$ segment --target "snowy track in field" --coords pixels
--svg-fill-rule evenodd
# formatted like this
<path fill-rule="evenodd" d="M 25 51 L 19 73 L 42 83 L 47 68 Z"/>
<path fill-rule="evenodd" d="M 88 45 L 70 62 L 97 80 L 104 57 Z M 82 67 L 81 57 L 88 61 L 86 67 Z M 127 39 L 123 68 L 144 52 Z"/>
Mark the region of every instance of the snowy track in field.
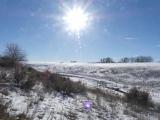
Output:
<path fill-rule="evenodd" d="M 100 79 L 86 76 L 78 75 L 68 74 L 62 73 L 58 73 L 61 75 L 65 77 L 67 77 L 71 79 L 73 81 L 80 81 L 85 85 L 88 87 L 94 88 L 107 89 L 113 90 L 118 92 L 121 93 L 126 93 L 127 91 L 128 90 L 123 88 L 122 90 L 122 88 L 123 84 L 119 84 L 111 81 L 107 81 L 106 79 Z"/>

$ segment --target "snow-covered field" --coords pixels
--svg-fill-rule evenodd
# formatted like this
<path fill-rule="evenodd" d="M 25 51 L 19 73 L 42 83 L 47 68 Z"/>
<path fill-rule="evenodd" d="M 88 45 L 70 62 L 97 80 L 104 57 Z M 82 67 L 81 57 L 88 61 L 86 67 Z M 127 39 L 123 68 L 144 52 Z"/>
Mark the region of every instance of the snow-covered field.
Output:
<path fill-rule="evenodd" d="M 97 87 L 97 85 L 103 87 L 101 88 L 110 87 L 118 88 L 124 91 L 128 91 L 131 87 L 138 87 L 147 91 L 151 93 L 152 99 L 156 102 L 160 102 L 160 63 L 124 63 L 111 63 L 107 64 L 93 63 L 49 63 L 43 64 L 45 63 L 34 64 L 33 67 L 41 71 L 49 70 L 49 71 L 58 73 L 69 77 L 73 80 L 76 80 L 81 81 L 87 85 Z"/>
<path fill-rule="evenodd" d="M 129 106 L 125 103 L 118 101 L 110 101 L 96 95 L 92 93 L 87 93 L 87 96 L 77 95 L 73 98 L 69 97 L 64 97 L 60 94 L 55 92 L 51 93 L 44 93 L 43 89 L 41 84 L 34 86 L 34 89 L 29 93 L 24 93 L 18 89 L 13 91 L 11 90 L 9 91 L 9 95 L 6 96 L 1 94 L 1 96 L 5 102 L 11 102 L 10 106 L 7 110 L 12 114 L 26 113 L 31 119 L 36 120 L 159 120 L 159 113 L 152 111 L 140 111 L 136 109 Z M 66 77 L 70 78 L 74 81 L 80 81 L 88 87 L 94 87 L 94 88 L 98 87 L 102 89 L 108 89 L 115 93 L 110 88 L 118 88 L 123 91 L 128 91 L 132 87 L 136 86 L 142 89 L 149 91 L 154 102 L 160 102 L 160 64 L 156 63 L 126 64 L 109 64 L 87 63 L 40 63 L 33 64 L 29 64 L 38 70 L 43 71 L 48 70 L 52 72 L 58 73 Z M 93 108 L 89 111 L 84 109 L 83 104 L 85 100 L 89 100 L 93 102 Z"/>

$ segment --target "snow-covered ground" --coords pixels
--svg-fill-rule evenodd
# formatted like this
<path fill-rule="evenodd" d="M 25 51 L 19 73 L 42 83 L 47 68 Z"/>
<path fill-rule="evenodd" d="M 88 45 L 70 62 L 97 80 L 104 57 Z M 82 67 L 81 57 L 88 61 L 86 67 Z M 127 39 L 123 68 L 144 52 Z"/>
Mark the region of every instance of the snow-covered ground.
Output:
<path fill-rule="evenodd" d="M 17 88 L 17 91 L 10 91 L 8 96 L 7 96 L 0 94 L 4 101 L 10 103 L 9 106 L 8 111 L 11 115 L 15 115 L 23 113 L 27 115 L 31 120 L 158 120 L 158 114 L 153 112 L 149 112 L 149 113 L 145 111 L 139 112 L 135 112 L 132 107 L 118 101 L 108 101 L 101 97 L 91 93 L 88 93 L 87 96 L 76 95 L 74 98 L 68 97 L 64 97 L 60 94 L 55 92 L 48 94 L 50 93 L 44 93 L 46 94 L 40 93 L 41 84 L 40 86 L 35 86 L 35 89 L 30 93 L 23 93 L 23 92 L 18 90 Z M 88 100 L 92 101 L 93 105 L 92 109 L 88 110 L 84 109 L 83 104 L 86 100 Z"/>
<path fill-rule="evenodd" d="M 34 64 L 33 67 L 41 71 L 49 70 L 49 71 L 58 73 L 69 77 L 73 80 L 81 81 L 87 85 L 97 87 L 97 85 L 105 88 L 106 87 L 111 87 L 118 88 L 124 91 L 128 91 L 131 87 L 138 87 L 147 91 L 150 92 L 152 99 L 156 102 L 160 102 L 160 63 L 111 63 L 107 64 L 95 63 L 37 63 L 39 64 Z"/>
<path fill-rule="evenodd" d="M 111 101 L 92 93 L 88 92 L 86 96 L 82 95 L 75 95 L 73 98 L 69 97 L 64 97 L 60 94 L 55 92 L 49 93 L 44 93 L 42 84 L 37 84 L 30 93 L 23 92 L 17 88 L 16 90 L 9 90 L 8 95 L 4 95 L 0 94 L 1 98 L 6 102 L 10 102 L 8 112 L 13 115 L 21 113 L 24 113 L 33 120 L 159 120 L 158 113 L 153 111 L 141 111 L 137 109 L 131 107 L 126 103 L 115 100 Z M 123 91 L 128 91 L 132 87 L 136 86 L 142 89 L 147 90 L 151 93 L 152 99 L 156 102 L 160 102 L 160 64 L 156 63 L 130 64 L 109 64 L 87 63 L 51 63 L 49 64 L 43 63 L 39 64 L 31 64 L 31 66 L 41 71 L 49 70 L 52 72 L 58 73 L 65 76 L 70 78 L 74 81 L 80 81 L 85 84 L 89 87 L 99 87 L 102 89 L 114 88 L 118 88 Z M 93 102 L 93 108 L 89 111 L 84 109 L 83 104 L 85 100 L 89 100 Z M 114 92 L 112 89 L 108 89 Z"/>

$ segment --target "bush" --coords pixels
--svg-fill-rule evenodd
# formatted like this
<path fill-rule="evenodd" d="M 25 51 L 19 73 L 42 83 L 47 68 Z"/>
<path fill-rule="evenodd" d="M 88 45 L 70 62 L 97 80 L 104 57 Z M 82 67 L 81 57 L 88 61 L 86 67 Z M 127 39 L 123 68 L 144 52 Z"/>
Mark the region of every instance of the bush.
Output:
<path fill-rule="evenodd" d="M 35 84 L 35 81 L 34 80 L 30 80 L 30 79 L 26 81 L 20 85 L 20 88 L 26 91 L 28 91 L 32 89 Z"/>
<path fill-rule="evenodd" d="M 70 78 L 61 77 L 60 75 L 56 74 L 50 74 L 49 78 L 48 79 L 43 81 L 43 83 L 46 89 L 50 91 L 51 90 L 57 90 L 55 91 L 60 92 L 64 95 L 69 95 L 69 96 L 73 93 L 83 93 L 85 92 L 85 88 L 84 85 L 81 84 L 81 82 L 74 82 L 69 79 Z"/>
<path fill-rule="evenodd" d="M 16 86 L 20 86 L 23 81 L 25 80 L 26 76 L 26 72 L 23 66 L 19 65 L 18 64 L 15 68 L 14 75 L 14 84 L 15 82 Z"/>
<path fill-rule="evenodd" d="M 25 66 L 23 66 L 19 64 L 19 65 L 16 66 L 15 68 L 16 68 L 14 73 L 14 77 L 15 81 L 14 81 L 17 87 L 18 87 L 26 91 L 30 90 L 35 84 L 38 79 L 37 74 L 39 74 L 39 72 L 31 68 L 29 68 Z"/>
<path fill-rule="evenodd" d="M 31 67 L 25 66 L 26 70 L 26 74 L 28 75 L 30 79 L 32 79 L 36 81 L 42 79 L 43 73 L 44 72 L 40 72 Z"/>
<path fill-rule="evenodd" d="M 144 91 L 142 91 L 138 90 L 135 86 L 134 88 L 130 89 L 128 93 L 126 95 L 126 99 L 127 101 L 138 105 L 147 106 L 151 106 L 152 105 L 151 102 L 150 96 L 148 92 Z"/>
<path fill-rule="evenodd" d="M 81 84 L 81 82 L 74 82 L 72 81 L 68 78 L 63 77 L 57 74 L 53 74 L 48 71 L 44 72 L 40 72 L 31 67 L 23 66 L 17 66 L 15 70 L 15 71 L 14 75 L 15 81 L 16 86 L 26 91 L 30 90 L 36 83 L 37 81 L 42 82 L 47 91 L 56 90 L 58 92 L 60 92 L 65 95 L 71 95 L 71 93 L 83 93 L 85 92 L 85 88 L 84 85 Z"/>

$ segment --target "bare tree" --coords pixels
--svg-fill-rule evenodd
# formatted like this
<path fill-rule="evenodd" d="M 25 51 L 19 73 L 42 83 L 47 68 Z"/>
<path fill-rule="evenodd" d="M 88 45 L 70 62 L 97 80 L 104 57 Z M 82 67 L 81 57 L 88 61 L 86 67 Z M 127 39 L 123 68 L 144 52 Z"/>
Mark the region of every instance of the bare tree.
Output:
<path fill-rule="evenodd" d="M 136 56 L 135 62 L 153 62 L 154 60 L 152 57 L 148 56 L 138 56 L 137 58 Z"/>
<path fill-rule="evenodd" d="M 104 58 L 103 58 L 99 61 L 102 63 L 114 63 L 114 60 L 112 58 L 108 57 Z"/>
<path fill-rule="evenodd" d="M 130 62 L 130 58 L 125 57 L 121 59 L 120 62 L 121 63 L 129 63 Z"/>
<path fill-rule="evenodd" d="M 26 61 L 26 55 L 25 54 L 20 48 L 17 44 L 11 43 L 13 44 L 7 44 L 5 52 L 4 51 L 4 56 L 10 61 L 12 65 L 14 65 L 20 62 L 25 61 Z"/>

